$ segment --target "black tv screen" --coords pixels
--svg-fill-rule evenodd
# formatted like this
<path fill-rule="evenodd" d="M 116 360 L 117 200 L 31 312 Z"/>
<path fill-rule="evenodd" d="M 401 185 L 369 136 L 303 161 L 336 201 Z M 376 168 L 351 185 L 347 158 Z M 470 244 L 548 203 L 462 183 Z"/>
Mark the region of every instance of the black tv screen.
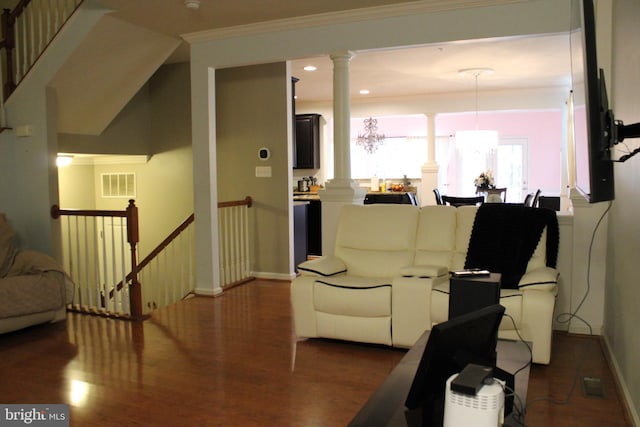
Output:
<path fill-rule="evenodd" d="M 573 102 L 573 121 L 575 160 L 575 171 L 576 187 L 590 203 L 611 200 L 615 197 L 614 186 L 613 163 L 611 157 L 611 150 L 614 143 L 612 136 L 612 114 L 609 110 L 604 75 L 598 67 L 596 49 L 595 9 L 592 0 L 572 0 L 570 35 L 571 73 Z"/>
<path fill-rule="evenodd" d="M 423 412 L 422 417 L 426 425 L 441 425 L 444 413 L 444 407 L 445 387 L 447 379 L 454 374 L 461 372 L 467 364 L 472 363 L 495 368 L 496 362 L 496 350 L 498 335 L 498 329 L 505 310 L 503 306 L 496 304 L 454 318 L 436 325 L 432 329 L 404 405 L 409 409 L 421 408 Z"/>

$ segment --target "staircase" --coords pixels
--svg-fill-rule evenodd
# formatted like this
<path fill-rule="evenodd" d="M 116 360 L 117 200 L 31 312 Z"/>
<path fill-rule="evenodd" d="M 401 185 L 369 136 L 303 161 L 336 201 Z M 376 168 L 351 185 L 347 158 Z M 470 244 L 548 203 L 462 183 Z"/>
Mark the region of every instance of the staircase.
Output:
<path fill-rule="evenodd" d="M 62 258 L 59 247 L 59 232 L 48 216 L 50 206 L 59 203 L 54 158 L 59 149 L 58 136 L 65 133 L 77 138 L 101 134 L 180 43 L 180 41 L 118 20 L 96 0 L 20 0 L 19 5 L 23 11 L 34 5 L 39 10 L 66 2 L 78 3 L 62 26 L 53 33 L 51 40 L 42 43 L 43 51 L 33 55 L 33 63 L 22 68 L 19 79 L 15 77 L 16 86 L 0 108 L 4 126 L 14 130 L 0 133 L 0 210 L 14 219 L 14 227 L 22 237 L 21 245 Z M 36 13 L 24 12 L 30 18 L 23 20 L 30 26 L 47 27 L 46 20 Z M 89 154 L 114 152 L 97 143 L 82 152 Z M 0 55 L 6 55 L 9 40 L 5 37 L 0 42 Z M 27 29 L 27 34 L 41 31 Z M 19 37 L 12 37 L 17 47 Z"/>
<path fill-rule="evenodd" d="M 12 126 L 12 110 L 20 108 L 17 104 L 24 86 L 41 90 L 45 87 L 52 88 L 56 99 L 56 122 L 57 133 L 85 135 L 100 135 L 122 109 L 180 44 L 180 40 L 150 31 L 112 17 L 109 12 L 95 0 L 21 0 L 12 13 L 5 12 L 3 22 L 15 22 L 3 34 L 3 55 L 9 52 L 10 62 L 15 66 L 10 79 L 4 72 L 3 83 L 9 82 L 6 89 L 6 123 L 0 124 Z M 73 11 L 56 32 L 49 30 L 56 27 L 63 9 Z"/>

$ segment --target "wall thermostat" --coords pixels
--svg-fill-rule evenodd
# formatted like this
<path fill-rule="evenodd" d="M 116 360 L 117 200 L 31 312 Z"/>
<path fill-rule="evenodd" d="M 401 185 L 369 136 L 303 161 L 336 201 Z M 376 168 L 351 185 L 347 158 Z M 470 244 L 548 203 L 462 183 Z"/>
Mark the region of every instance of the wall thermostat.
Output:
<path fill-rule="evenodd" d="M 269 149 L 262 147 L 264 148 L 260 148 L 259 151 L 258 156 L 260 160 L 266 160 L 270 158 L 270 154 L 271 154 Z"/>

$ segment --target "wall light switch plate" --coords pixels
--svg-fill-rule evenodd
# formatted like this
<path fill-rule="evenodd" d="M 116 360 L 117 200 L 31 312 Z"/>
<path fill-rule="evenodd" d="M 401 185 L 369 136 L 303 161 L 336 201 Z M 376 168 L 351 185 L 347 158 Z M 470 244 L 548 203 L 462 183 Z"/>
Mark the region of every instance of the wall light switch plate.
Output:
<path fill-rule="evenodd" d="M 268 178 L 272 177 L 272 170 L 271 166 L 259 166 L 255 168 L 255 176 L 259 178 Z"/>
<path fill-rule="evenodd" d="M 19 125 L 15 127 L 16 136 L 21 137 L 33 136 L 33 126 L 31 125 Z"/>

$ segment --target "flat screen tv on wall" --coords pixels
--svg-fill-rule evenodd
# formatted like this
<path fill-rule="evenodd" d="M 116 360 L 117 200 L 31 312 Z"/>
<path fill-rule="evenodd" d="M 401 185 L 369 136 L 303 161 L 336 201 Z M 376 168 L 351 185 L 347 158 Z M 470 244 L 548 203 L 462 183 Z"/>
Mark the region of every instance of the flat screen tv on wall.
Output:
<path fill-rule="evenodd" d="M 613 146 L 627 138 L 635 138 L 640 136 L 640 124 L 625 125 L 620 121 L 615 120 L 613 111 L 609 109 L 607 93 L 603 70 L 598 67 L 597 57 L 595 12 L 593 0 L 572 0 L 571 5 L 570 44 L 572 89 L 573 99 L 573 116 L 576 183 L 576 187 L 590 203 L 613 200 L 615 196 L 615 191 L 613 167 L 614 162 L 623 162 L 637 153 L 639 149 L 624 155 L 617 159 L 613 159 Z"/>
<path fill-rule="evenodd" d="M 570 41 L 573 103 L 574 137 L 576 176 L 576 188 L 592 203 L 614 199 L 615 191 L 612 160 L 611 156 L 612 142 L 605 131 L 609 122 L 606 90 L 603 75 L 598 67 L 596 50 L 595 13 L 592 0 L 573 0 L 572 4 Z"/>

